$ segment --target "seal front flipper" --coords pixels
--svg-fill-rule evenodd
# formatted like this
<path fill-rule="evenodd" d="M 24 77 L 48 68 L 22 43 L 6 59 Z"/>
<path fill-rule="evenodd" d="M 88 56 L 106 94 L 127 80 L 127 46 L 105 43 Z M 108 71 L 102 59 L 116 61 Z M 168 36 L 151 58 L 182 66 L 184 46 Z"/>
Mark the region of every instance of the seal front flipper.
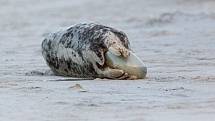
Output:
<path fill-rule="evenodd" d="M 129 77 L 128 73 L 126 73 L 122 70 L 118 69 L 114 69 L 107 67 L 105 67 L 104 70 L 101 71 L 99 76 L 101 76 L 101 78 L 105 78 L 103 77 L 111 79 L 117 79 L 121 80 L 124 79 L 129 78 Z"/>

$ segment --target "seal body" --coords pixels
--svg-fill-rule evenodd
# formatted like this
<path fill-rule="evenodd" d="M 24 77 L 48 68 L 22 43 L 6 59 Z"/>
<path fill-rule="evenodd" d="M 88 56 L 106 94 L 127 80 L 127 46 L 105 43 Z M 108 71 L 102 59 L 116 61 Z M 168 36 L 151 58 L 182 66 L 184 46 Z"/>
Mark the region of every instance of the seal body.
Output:
<path fill-rule="evenodd" d="M 46 36 L 42 43 L 42 53 L 45 60 L 47 64 L 55 74 L 59 75 L 75 77 L 90 78 L 127 78 L 128 74 L 123 71 L 124 70 L 110 68 L 106 63 L 105 56 L 104 58 L 106 52 L 109 51 L 116 55 L 125 57 L 129 56 L 129 42 L 127 37 L 124 33 L 113 28 L 101 25 L 91 23 L 89 24 L 78 24 L 65 29 L 59 30 L 58 32 L 52 33 Z"/>

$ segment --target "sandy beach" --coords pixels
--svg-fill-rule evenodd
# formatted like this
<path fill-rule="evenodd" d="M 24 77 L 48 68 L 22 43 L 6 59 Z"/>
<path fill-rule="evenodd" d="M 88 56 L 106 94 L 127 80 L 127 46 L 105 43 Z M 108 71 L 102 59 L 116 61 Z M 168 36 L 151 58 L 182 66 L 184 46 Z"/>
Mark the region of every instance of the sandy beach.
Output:
<path fill-rule="evenodd" d="M 215 0 L 124 0 L 78 0 L 63 0 L 59 1 L 55 0 L 0 0 L 0 57 L 0 121 L 213 121 L 215 118 L 215 25 Z M 79 23 L 89 23 L 91 22 L 102 24 L 116 28 L 123 31 L 127 34 L 134 52 L 141 58 L 148 68 L 147 78 L 140 80 L 108 80 L 104 79 L 84 80 L 67 78 L 53 75 L 43 59 L 41 52 L 41 44 L 44 34 L 55 31 L 62 27 L 67 27 Z M 83 88 L 73 88 L 76 84 L 80 85 Z"/>

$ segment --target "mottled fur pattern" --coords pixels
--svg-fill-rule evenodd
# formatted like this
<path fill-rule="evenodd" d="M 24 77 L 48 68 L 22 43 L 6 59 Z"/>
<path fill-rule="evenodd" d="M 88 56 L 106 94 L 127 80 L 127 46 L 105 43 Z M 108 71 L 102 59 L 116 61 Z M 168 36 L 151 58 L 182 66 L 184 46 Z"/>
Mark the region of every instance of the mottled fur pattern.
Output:
<path fill-rule="evenodd" d="M 105 71 L 109 69 L 105 64 L 105 60 L 104 53 L 110 50 L 116 54 L 121 54 L 126 57 L 129 54 L 127 50 L 129 50 L 129 42 L 127 36 L 122 32 L 117 30 L 110 27 L 105 26 L 91 23 L 92 24 L 80 24 L 70 27 L 67 29 L 59 31 L 58 32 L 49 34 L 42 42 L 42 53 L 48 65 L 52 70 L 55 74 L 60 75 L 76 77 L 93 78 L 98 78 L 96 77 L 103 78 L 108 77 Z"/>

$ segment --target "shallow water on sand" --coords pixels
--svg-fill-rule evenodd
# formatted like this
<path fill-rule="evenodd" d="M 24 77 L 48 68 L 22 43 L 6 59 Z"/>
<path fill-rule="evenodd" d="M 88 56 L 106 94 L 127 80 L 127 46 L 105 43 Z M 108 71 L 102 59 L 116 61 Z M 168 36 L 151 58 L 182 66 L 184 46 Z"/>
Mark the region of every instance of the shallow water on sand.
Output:
<path fill-rule="evenodd" d="M 123 120 L 124 121 L 145 121 L 169 120 L 188 121 L 193 120 L 198 121 L 209 121 L 215 118 L 215 75 L 214 77 L 215 69 L 215 33 L 215 1 L 211 0 L 116 0 L 109 0 L 108 2 L 104 0 L 63 0 L 59 1 L 47 0 L 20 0 L 16 1 L 12 0 L 0 0 L 0 57 L 0 121 L 9 121 L 13 120 L 20 121 L 46 121 L 73 120 L 84 121 L 88 120 L 93 121 L 103 119 L 109 121 Z M 62 77 L 55 76 L 50 72 L 43 59 L 41 54 L 40 45 L 43 39 L 42 35 L 46 33 L 54 31 L 61 27 L 65 27 L 82 22 L 95 22 L 123 30 L 128 36 L 131 42 L 131 46 L 136 53 L 144 62 L 148 68 L 148 72 L 147 79 L 134 81 L 95 80 L 71 81 Z M 76 84 L 80 84 L 85 90 L 77 88 L 70 88 Z"/>

